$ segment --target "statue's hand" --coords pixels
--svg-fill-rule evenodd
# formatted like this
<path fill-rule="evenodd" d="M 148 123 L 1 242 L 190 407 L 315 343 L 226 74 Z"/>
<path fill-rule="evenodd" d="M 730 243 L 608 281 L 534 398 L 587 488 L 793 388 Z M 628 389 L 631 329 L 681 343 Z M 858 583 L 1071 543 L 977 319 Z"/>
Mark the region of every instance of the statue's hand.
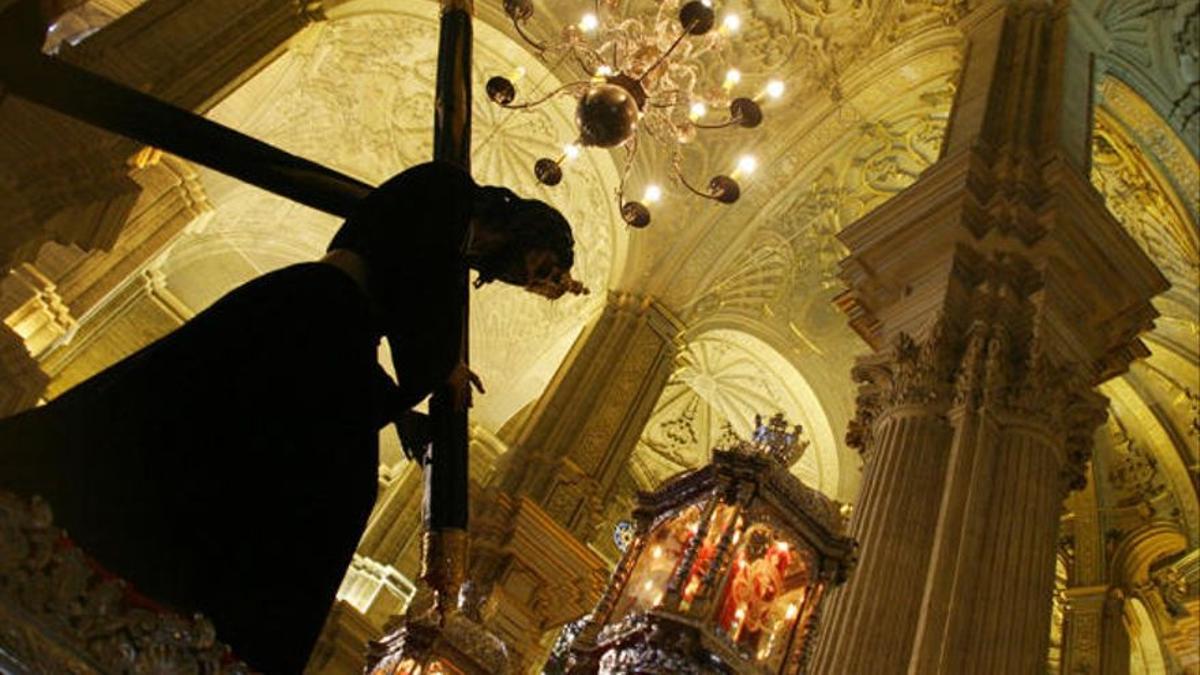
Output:
<path fill-rule="evenodd" d="M 455 411 L 462 411 L 472 406 L 472 387 L 481 393 L 486 393 L 482 381 L 479 376 L 469 369 L 466 363 L 459 362 L 452 371 L 447 380 L 447 384 L 453 394 L 452 401 Z"/>

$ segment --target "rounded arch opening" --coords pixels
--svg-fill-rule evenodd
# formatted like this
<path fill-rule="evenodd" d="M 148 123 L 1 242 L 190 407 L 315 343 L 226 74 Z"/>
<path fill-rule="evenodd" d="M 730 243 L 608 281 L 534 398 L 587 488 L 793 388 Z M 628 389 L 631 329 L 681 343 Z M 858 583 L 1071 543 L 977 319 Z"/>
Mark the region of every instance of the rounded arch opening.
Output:
<path fill-rule="evenodd" d="M 756 415 L 768 416 L 781 411 L 790 422 L 800 424 L 810 445 L 798 462 L 791 471 L 807 484 L 837 499 L 848 499 L 840 491 L 840 466 L 837 441 L 827 413 L 809 383 L 783 355 L 759 338 L 745 332 L 728 329 L 712 329 L 696 336 L 682 349 L 676 370 L 665 388 L 635 451 L 633 469 L 643 484 L 655 484 L 676 472 L 706 464 L 711 449 L 727 428 L 742 437 L 750 436 Z"/>

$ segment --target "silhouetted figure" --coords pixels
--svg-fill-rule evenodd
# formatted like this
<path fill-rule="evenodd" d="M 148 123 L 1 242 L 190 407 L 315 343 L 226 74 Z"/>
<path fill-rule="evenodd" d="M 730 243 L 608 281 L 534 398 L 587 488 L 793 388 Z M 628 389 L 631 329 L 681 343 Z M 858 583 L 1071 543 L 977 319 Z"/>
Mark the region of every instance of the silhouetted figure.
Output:
<path fill-rule="evenodd" d="M 479 271 L 479 283 L 498 279 L 552 298 L 585 289 L 570 277 L 573 242 L 566 219 L 542 202 L 520 199 L 504 188 L 478 187 L 464 171 L 436 162 L 407 170 L 375 190 L 336 235 L 324 261 L 295 265 L 260 277 L 234 290 L 178 330 L 69 391 L 47 405 L 0 422 L 0 487 L 22 495 L 43 495 L 70 536 L 103 565 L 133 583 L 144 594 L 183 612 L 203 611 L 243 660 L 269 674 L 301 672 L 377 497 L 377 431 L 448 380 L 466 400 L 473 375 L 458 363 L 462 312 L 456 297 L 469 266 Z M 393 382 L 377 364 L 376 347 L 383 334 L 389 339 L 398 378 Z"/>

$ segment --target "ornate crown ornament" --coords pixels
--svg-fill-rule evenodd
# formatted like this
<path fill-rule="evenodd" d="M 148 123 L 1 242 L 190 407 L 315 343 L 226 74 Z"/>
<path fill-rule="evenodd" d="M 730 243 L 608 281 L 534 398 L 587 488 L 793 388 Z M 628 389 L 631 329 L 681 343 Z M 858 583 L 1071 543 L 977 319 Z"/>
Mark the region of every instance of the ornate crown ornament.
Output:
<path fill-rule="evenodd" d="M 717 449 L 737 453 L 770 457 L 786 466 L 790 466 L 800 459 L 809 446 L 810 442 L 802 437 L 803 427 L 799 424 L 790 427 L 783 413 L 777 413 L 764 423 L 761 415 L 755 415 L 755 427 L 749 440 L 742 439 L 735 434 L 731 426 L 727 424 L 724 432 L 718 441 Z"/>

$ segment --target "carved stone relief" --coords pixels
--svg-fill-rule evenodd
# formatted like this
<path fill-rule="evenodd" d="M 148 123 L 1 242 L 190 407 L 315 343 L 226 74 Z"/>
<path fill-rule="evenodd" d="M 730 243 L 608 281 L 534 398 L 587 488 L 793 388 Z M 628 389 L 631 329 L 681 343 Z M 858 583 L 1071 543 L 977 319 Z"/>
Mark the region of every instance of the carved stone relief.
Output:
<path fill-rule="evenodd" d="M 1148 164 L 1141 150 L 1130 142 L 1118 129 L 1116 121 L 1103 113 L 1097 116 L 1093 140 L 1093 163 L 1092 182 L 1104 196 L 1108 208 L 1166 275 L 1175 283 L 1194 283 L 1200 271 L 1200 255 L 1198 255 L 1195 226 L 1175 205 L 1168 190 Z"/>
<path fill-rule="evenodd" d="M 1155 0 L 1128 0 L 1121 2 L 1107 2 L 1103 0 L 1088 0 L 1080 3 L 1080 10 L 1087 13 L 1104 28 L 1106 37 L 1098 55 L 1101 69 L 1109 71 L 1133 85 L 1191 146 L 1193 154 L 1198 151 L 1197 133 L 1200 123 L 1200 46 L 1195 35 L 1200 22 L 1200 4 L 1193 0 L 1162 2 Z"/>
<path fill-rule="evenodd" d="M 754 425 L 755 415 L 768 415 L 779 412 L 802 425 L 813 445 L 791 470 L 808 485 L 837 497 L 839 471 L 838 444 L 824 411 L 802 376 L 766 344 L 750 335 L 730 330 L 715 330 L 703 334 L 691 341 L 679 356 L 677 369 L 668 383 L 644 432 L 634 456 L 635 471 L 655 484 L 680 471 L 701 466 L 709 460 L 709 452 L 728 430 L 746 439 Z"/>
<path fill-rule="evenodd" d="M 764 304 L 769 305 L 773 313 L 803 326 L 810 293 L 837 288 L 836 267 L 846 251 L 833 235 L 909 185 L 936 159 L 953 94 L 953 85 L 944 80 L 935 83 L 915 98 L 916 106 L 892 118 L 860 123 L 858 131 L 833 160 L 818 171 L 807 185 L 779 200 L 757 215 L 754 239 L 736 258 L 728 261 L 693 309 L 698 314 L 728 310 L 760 313 Z"/>

